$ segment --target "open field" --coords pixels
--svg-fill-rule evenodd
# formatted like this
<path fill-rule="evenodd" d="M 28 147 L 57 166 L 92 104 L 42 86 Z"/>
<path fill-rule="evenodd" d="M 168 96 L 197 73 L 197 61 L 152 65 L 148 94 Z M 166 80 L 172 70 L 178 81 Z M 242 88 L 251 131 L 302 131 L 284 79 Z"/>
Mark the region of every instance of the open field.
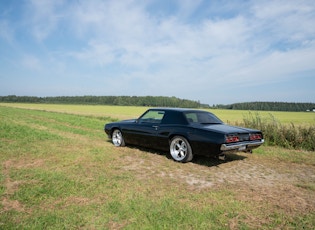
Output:
<path fill-rule="evenodd" d="M 0 103 L 0 106 L 6 106 L 18 108 L 32 109 L 39 110 L 57 112 L 74 114 L 91 116 L 100 117 L 110 117 L 120 119 L 124 119 L 137 118 L 144 112 L 149 108 L 147 107 L 125 106 L 117 106 L 95 105 L 72 105 L 50 104 L 37 104 L 15 103 Z M 264 120 L 264 118 L 268 119 L 272 116 L 281 123 L 286 124 L 304 125 L 315 124 L 315 112 L 275 112 L 259 111 L 259 113 Z M 215 113 L 222 121 L 233 124 L 237 122 L 242 122 L 244 117 L 248 115 L 249 111 L 239 110 L 231 110 L 209 109 L 208 111 Z M 251 111 L 251 113 L 256 113 L 255 111 Z"/>
<path fill-rule="evenodd" d="M 258 229 L 315 229 L 315 152 L 292 150 L 275 147 L 262 146 L 251 155 L 245 154 L 230 154 L 225 162 L 203 157 L 195 157 L 191 163 L 184 164 L 176 163 L 167 157 L 166 153 L 131 147 L 115 148 L 107 139 L 103 131 L 104 123 L 109 122 L 110 117 L 120 119 L 136 117 L 147 109 L 142 107 L 123 107 L 13 104 L 0 104 L 0 229 Z M 224 118 L 224 111 L 213 111 L 224 121 L 237 121 L 244 117 L 237 118 L 232 116 Z M 298 119 L 301 124 L 313 124 L 314 120 L 307 114 L 304 119 Z M 287 119 L 290 113 L 283 117 Z M 26 108 L 12 108 L 17 106 Z"/>

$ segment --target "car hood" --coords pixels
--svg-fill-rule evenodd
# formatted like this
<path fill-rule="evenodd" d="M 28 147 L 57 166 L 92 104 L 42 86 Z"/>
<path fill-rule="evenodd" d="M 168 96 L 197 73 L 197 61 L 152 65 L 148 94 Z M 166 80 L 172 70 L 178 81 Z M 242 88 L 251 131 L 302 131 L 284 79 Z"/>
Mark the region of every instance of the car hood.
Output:
<path fill-rule="evenodd" d="M 209 125 L 202 125 L 201 127 L 206 130 L 219 132 L 224 133 L 245 133 L 258 131 L 259 130 L 254 130 L 252 129 L 239 127 L 227 125 L 225 124 L 213 124 Z"/>
<path fill-rule="evenodd" d="M 131 119 L 127 120 L 123 120 L 115 122 L 113 122 L 105 124 L 106 127 L 110 127 L 116 125 L 124 124 L 129 123 L 135 123 L 137 119 Z"/>
<path fill-rule="evenodd" d="M 120 123 L 134 123 L 138 120 L 136 119 L 127 119 L 129 120 L 124 120 L 118 122 Z"/>
<path fill-rule="evenodd" d="M 109 123 L 112 124 L 121 124 L 132 123 L 136 123 L 137 119 L 129 119 L 127 120 L 122 120 L 117 122 Z"/>

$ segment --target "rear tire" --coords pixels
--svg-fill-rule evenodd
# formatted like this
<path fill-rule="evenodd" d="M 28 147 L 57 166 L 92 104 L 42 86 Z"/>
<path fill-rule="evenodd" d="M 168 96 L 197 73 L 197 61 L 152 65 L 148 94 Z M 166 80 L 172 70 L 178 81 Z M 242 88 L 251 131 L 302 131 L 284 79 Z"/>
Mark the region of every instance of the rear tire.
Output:
<path fill-rule="evenodd" d="M 175 161 L 184 163 L 188 162 L 192 160 L 193 156 L 192 150 L 190 145 L 186 138 L 185 138 L 181 136 L 175 136 L 170 142 L 170 154 L 171 156 Z"/>
<path fill-rule="evenodd" d="M 120 130 L 119 129 L 115 129 L 112 134 L 112 143 L 117 147 L 121 147 L 125 146 L 125 142 L 122 134 Z"/>

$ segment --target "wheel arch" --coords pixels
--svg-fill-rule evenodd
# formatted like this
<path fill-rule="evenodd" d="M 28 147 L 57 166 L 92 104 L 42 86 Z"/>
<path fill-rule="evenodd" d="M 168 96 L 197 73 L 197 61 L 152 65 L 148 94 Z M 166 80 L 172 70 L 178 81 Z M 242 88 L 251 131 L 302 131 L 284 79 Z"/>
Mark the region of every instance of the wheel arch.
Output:
<path fill-rule="evenodd" d="M 117 129 L 121 131 L 119 132 L 122 132 L 121 128 L 118 126 L 114 126 L 110 128 L 110 136 L 111 138 L 114 131 L 115 130 Z"/>
<path fill-rule="evenodd" d="M 178 132 L 174 132 L 176 133 L 171 133 L 168 137 L 168 139 L 169 143 L 170 143 L 172 139 L 176 136 L 181 136 L 185 138 L 189 143 L 190 141 L 190 140 L 187 134 L 186 133 Z"/>
<path fill-rule="evenodd" d="M 173 133 L 169 135 L 168 138 L 168 142 L 171 143 L 171 141 L 174 137 L 178 136 L 185 137 L 186 140 L 190 142 L 189 138 L 187 137 L 188 136 L 182 133 Z"/>

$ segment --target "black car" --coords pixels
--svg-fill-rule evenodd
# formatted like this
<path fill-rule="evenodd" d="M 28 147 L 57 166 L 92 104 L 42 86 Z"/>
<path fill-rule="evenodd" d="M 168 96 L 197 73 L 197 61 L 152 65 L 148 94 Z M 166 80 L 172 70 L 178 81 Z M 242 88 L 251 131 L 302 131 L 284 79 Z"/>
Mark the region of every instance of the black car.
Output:
<path fill-rule="evenodd" d="M 171 156 L 175 161 L 182 162 L 188 162 L 192 160 L 194 154 L 219 157 L 221 159 L 225 159 L 225 152 L 235 152 L 239 151 L 250 152 L 264 143 L 263 135 L 261 131 L 257 130 L 227 125 L 223 123 L 220 119 L 210 112 L 190 109 L 168 108 L 154 108 L 148 110 L 142 115 L 138 119 L 126 120 L 118 122 L 109 123 L 105 125 L 104 130 L 115 146 L 124 146 L 128 144 L 146 147 L 154 149 L 169 151 Z"/>

